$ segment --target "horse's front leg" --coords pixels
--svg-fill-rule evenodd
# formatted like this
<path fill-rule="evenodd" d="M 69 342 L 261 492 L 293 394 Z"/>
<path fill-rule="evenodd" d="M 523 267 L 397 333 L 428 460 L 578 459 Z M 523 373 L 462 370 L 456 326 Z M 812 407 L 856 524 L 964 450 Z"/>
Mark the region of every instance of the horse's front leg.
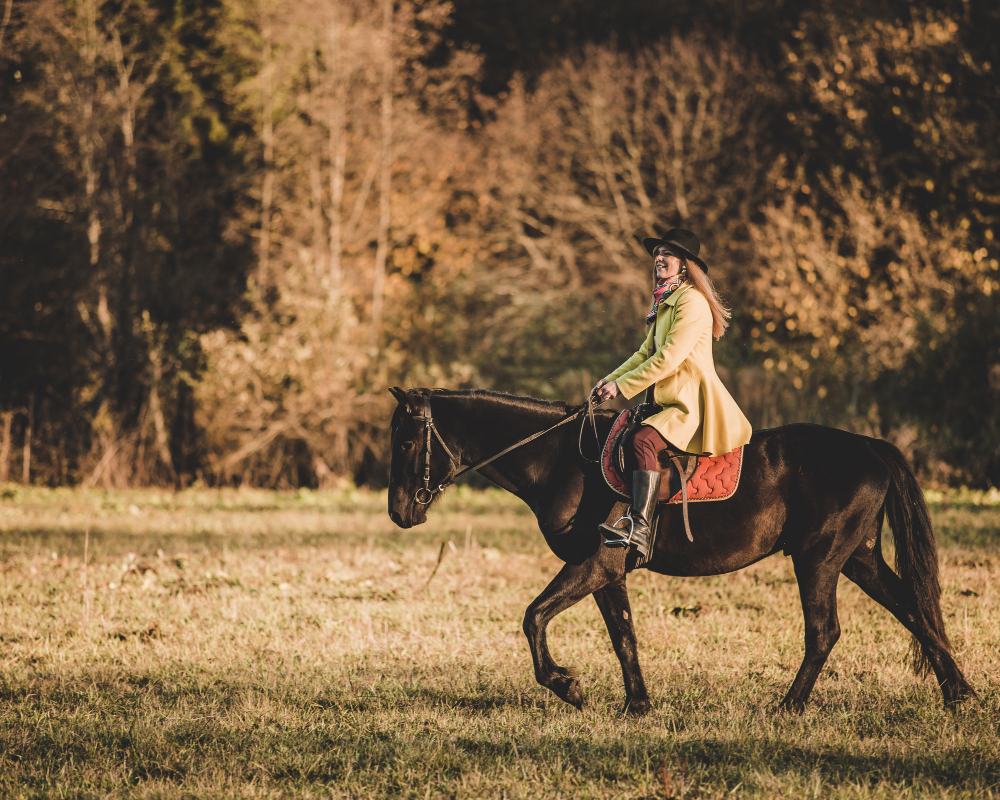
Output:
<path fill-rule="evenodd" d="M 527 608 L 522 628 L 528 640 L 532 656 L 537 683 L 550 689 L 563 700 L 579 709 L 583 706 L 584 694 L 575 676 L 567 669 L 556 664 L 550 654 L 547 644 L 546 630 L 549 622 L 560 613 L 589 595 L 602 589 L 610 583 L 623 577 L 625 569 L 624 558 L 621 551 L 611 551 L 602 547 L 594 556 L 578 565 L 566 564 L 546 588 Z"/>
<path fill-rule="evenodd" d="M 621 665 L 626 695 L 624 713 L 643 716 L 649 709 L 649 701 L 647 691 L 638 661 L 637 644 L 625 578 L 623 577 L 594 592 L 594 596 L 606 624 L 612 643 Z"/>

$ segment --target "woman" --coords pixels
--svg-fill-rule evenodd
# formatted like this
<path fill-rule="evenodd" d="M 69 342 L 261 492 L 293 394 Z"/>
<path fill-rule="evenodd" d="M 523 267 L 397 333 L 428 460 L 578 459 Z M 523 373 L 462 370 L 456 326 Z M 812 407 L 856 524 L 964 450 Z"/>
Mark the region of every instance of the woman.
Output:
<path fill-rule="evenodd" d="M 642 243 L 653 258 L 655 281 L 652 308 L 646 318 L 647 332 L 645 342 L 635 354 L 596 385 L 594 392 L 602 402 L 621 395 L 628 399 L 653 386 L 652 400 L 661 409 L 644 420 L 630 443 L 637 463 L 633 476 L 633 501 L 630 515 L 631 533 L 609 525 L 600 525 L 608 546 L 635 546 L 642 556 L 647 556 L 652 536 L 650 528 L 660 486 L 660 454 L 669 444 L 676 450 L 716 457 L 749 442 L 751 434 L 750 424 L 716 374 L 712 352 L 712 338 L 720 338 L 726 330 L 730 315 L 707 275 L 707 264 L 697 256 L 701 246 L 693 232 L 673 228 L 662 239 L 646 238 Z"/>

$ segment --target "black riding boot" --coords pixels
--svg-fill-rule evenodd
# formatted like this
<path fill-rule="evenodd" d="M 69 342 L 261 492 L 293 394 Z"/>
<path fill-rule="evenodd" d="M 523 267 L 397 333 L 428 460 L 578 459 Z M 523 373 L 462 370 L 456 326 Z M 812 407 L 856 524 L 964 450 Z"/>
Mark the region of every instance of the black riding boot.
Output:
<path fill-rule="evenodd" d="M 609 547 L 623 547 L 634 546 L 644 559 L 648 556 L 653 536 L 652 527 L 653 517 L 656 508 L 661 477 L 661 473 L 657 471 L 635 470 L 633 474 L 633 500 L 631 513 L 618 520 L 615 525 L 624 520 L 629 521 L 629 530 L 605 524 L 598 525 L 605 537 L 605 545 Z"/>

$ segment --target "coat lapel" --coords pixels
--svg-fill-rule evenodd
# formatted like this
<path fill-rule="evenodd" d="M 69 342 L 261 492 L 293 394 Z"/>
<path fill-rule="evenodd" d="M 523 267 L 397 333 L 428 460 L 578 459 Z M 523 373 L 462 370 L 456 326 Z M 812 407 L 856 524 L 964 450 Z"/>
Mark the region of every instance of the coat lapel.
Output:
<path fill-rule="evenodd" d="M 673 292 L 663 301 L 666 305 L 671 307 L 675 306 L 682 293 L 686 291 L 689 287 L 688 283 L 684 283 Z"/>
<path fill-rule="evenodd" d="M 690 285 L 685 283 L 663 300 L 658 310 L 654 340 L 657 349 L 660 349 L 667 334 L 673 325 L 676 313 L 676 304 L 682 293 L 688 290 Z"/>

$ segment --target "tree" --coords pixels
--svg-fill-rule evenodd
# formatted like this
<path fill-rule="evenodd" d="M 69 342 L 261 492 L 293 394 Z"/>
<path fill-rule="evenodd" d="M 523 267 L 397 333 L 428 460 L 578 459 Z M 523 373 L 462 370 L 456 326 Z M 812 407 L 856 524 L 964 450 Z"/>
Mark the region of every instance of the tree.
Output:
<path fill-rule="evenodd" d="M 244 42 L 258 42 L 255 68 L 243 85 L 243 106 L 260 120 L 265 189 L 260 196 L 259 241 L 265 242 L 247 297 L 249 308 L 238 333 L 214 332 L 201 337 L 210 368 L 197 390 L 213 476 L 223 480 L 244 478 L 274 485 L 320 482 L 363 469 L 364 454 L 384 455 L 372 433 L 387 402 L 376 395 L 398 363 L 398 353 L 372 345 L 397 318 L 398 285 L 392 272 L 430 225 L 440 200 L 425 188 L 435 160 L 445 156 L 441 130 L 423 110 L 447 105 L 449 69 L 423 70 L 417 61 L 436 44 L 446 20 L 445 7 L 434 3 L 389 5 L 345 2 L 305 4 L 293 9 L 257 2 L 230 7 Z"/>
<path fill-rule="evenodd" d="M 639 239 L 675 226 L 700 231 L 713 275 L 735 295 L 739 286 L 739 265 L 747 256 L 746 220 L 761 195 L 768 154 L 761 136 L 769 102 L 758 69 L 729 42 L 711 43 L 699 37 L 675 37 L 630 55 L 611 47 L 590 47 L 577 57 L 564 59 L 539 78 L 534 92 L 518 81 L 495 112 L 496 121 L 488 127 L 488 184 L 479 196 L 477 223 L 488 228 L 490 248 L 479 251 L 483 279 L 474 284 L 482 299 L 473 317 L 481 331 L 478 370 L 504 386 L 538 393 L 583 395 L 582 384 L 598 378 L 638 344 L 638 321 L 649 305 L 649 258 Z"/>
<path fill-rule="evenodd" d="M 189 65 L 198 63 L 197 48 L 211 44 L 211 27 L 201 26 L 193 49 L 182 7 L 136 2 L 120 6 L 94 0 L 77 3 L 44 2 L 29 7 L 13 22 L 17 85 L 3 100 L 19 126 L 2 134 L 13 146 L 0 167 L 14 186 L 23 181 L 22 204 L 10 214 L 3 266 L 19 289 L 9 300 L 17 304 L 7 318 L 16 321 L 0 386 L 5 405 L 34 410 L 33 452 L 40 458 L 46 479 L 110 483 L 180 480 L 178 459 L 186 464 L 191 451 L 183 420 L 191 415 L 184 376 L 196 370 L 198 354 L 189 347 L 192 329 L 219 324 L 233 309 L 233 284 L 240 283 L 239 244 L 220 236 L 228 206 L 224 126 L 204 107 L 192 85 L 197 78 L 213 82 L 212 73 L 198 75 Z M 25 395 L 34 395 L 37 405 L 23 406 Z M 36 271 L 27 275 L 17 268 L 26 263 Z M 36 320 L 23 311 L 34 307 Z"/>

